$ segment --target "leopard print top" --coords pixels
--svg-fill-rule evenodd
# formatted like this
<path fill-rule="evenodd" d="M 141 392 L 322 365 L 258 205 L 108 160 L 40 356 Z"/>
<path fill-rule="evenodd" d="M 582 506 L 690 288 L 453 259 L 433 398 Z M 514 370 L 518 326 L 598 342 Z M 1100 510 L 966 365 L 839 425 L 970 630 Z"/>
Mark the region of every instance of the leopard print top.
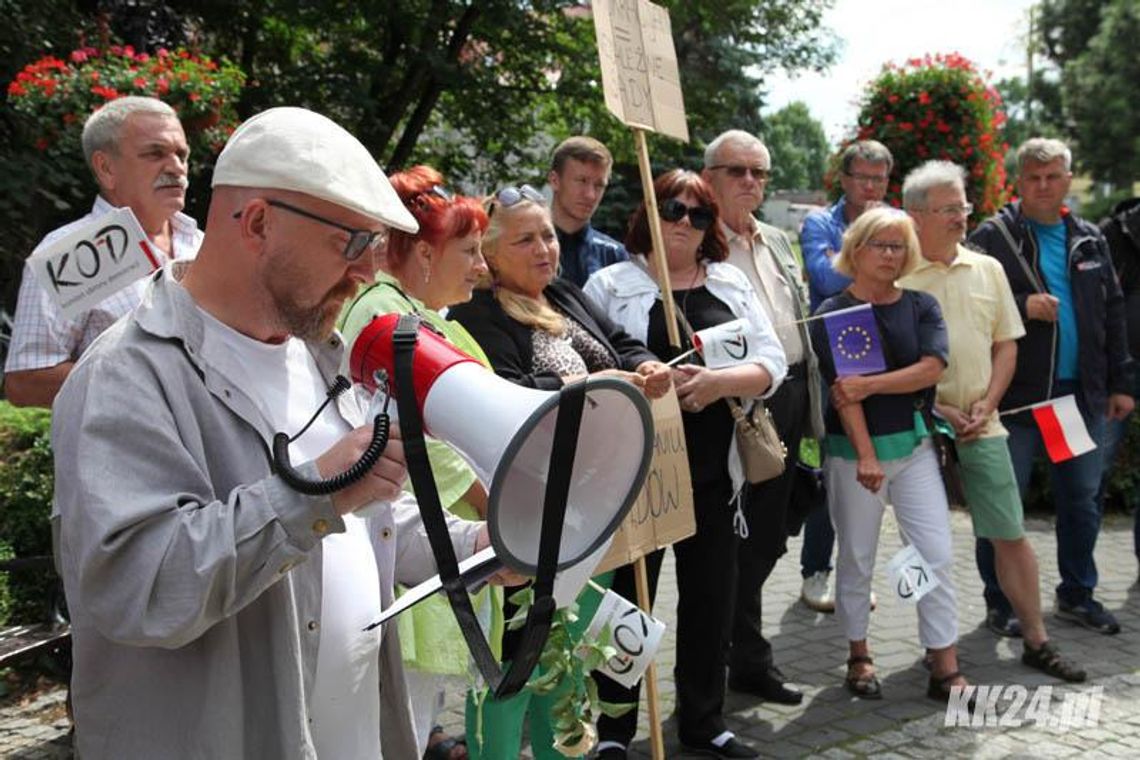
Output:
<path fill-rule="evenodd" d="M 532 329 L 533 371 L 537 373 L 550 372 L 563 377 L 590 373 L 615 368 L 616 364 L 610 352 L 583 327 L 575 320 L 559 310 L 565 321 L 566 329 L 563 335 L 557 336 L 540 329 Z"/>

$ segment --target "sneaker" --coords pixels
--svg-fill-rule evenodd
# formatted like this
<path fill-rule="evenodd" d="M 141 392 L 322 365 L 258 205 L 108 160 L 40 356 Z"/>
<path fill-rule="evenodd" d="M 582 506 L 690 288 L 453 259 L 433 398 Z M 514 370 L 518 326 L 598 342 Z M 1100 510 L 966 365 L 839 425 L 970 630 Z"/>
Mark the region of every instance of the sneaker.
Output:
<path fill-rule="evenodd" d="M 1058 596 L 1054 613 L 1055 617 L 1073 622 L 1094 631 L 1108 635 L 1117 634 L 1120 630 L 1120 625 L 1113 615 L 1106 610 L 1101 604 L 1090 596 L 1080 603 L 1074 604 L 1068 603 Z"/>
<path fill-rule="evenodd" d="M 806 606 L 815 611 L 825 613 L 833 613 L 835 609 L 835 601 L 830 589 L 829 577 L 830 571 L 822 570 L 803 579 L 801 595 L 801 600 Z"/>
<path fill-rule="evenodd" d="M 1033 649 L 1026 642 L 1022 657 L 1022 663 L 1049 675 L 1069 682 L 1078 683 L 1086 680 L 1086 672 L 1074 663 L 1063 658 L 1054 644 L 1046 640 L 1039 648 Z"/>
<path fill-rule="evenodd" d="M 1020 622 L 1011 612 L 997 608 L 988 608 L 986 616 L 986 626 L 995 634 L 1003 637 L 1020 638 L 1022 634 Z"/>

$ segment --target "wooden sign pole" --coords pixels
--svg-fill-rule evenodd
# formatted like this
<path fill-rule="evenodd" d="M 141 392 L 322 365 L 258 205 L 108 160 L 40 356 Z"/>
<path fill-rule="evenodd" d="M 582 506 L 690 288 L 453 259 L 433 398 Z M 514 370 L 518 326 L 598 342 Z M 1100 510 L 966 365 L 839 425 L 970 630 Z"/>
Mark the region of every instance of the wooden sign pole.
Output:
<path fill-rule="evenodd" d="M 668 338 L 671 345 L 679 350 L 681 345 L 664 246 L 645 133 L 642 128 L 633 128 L 652 245 L 653 262 L 663 302 Z M 648 705 L 650 742 L 653 760 L 664 760 L 665 756 L 659 693 L 658 694 L 655 663 L 650 663 L 644 675 Z M 634 564 L 636 588 L 639 608 L 652 615 L 652 605 L 649 591 L 647 565 L 643 555 Z"/>

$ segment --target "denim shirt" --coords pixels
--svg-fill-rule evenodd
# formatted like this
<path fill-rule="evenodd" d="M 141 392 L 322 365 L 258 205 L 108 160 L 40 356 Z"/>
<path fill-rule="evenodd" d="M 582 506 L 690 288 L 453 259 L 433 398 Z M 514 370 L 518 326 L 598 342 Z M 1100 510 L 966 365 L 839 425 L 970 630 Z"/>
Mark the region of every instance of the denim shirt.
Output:
<path fill-rule="evenodd" d="M 813 313 L 823 300 L 840 292 L 852 282 L 850 278 L 834 270 L 832 262 L 842 247 L 843 236 L 848 226 L 845 217 L 846 198 L 842 196 L 837 203 L 827 208 L 813 211 L 805 218 L 800 235 L 801 249 L 808 276 L 810 296 L 810 307 Z"/>
<path fill-rule="evenodd" d="M 56 486 L 52 519 L 56 554 L 72 617 L 74 667 L 72 686 L 78 755 L 85 758 L 160 757 L 315 758 L 307 718 L 321 629 L 321 538 L 345 529 L 328 496 L 305 496 L 289 488 L 273 471 L 268 451 L 273 431 L 249 397 L 220 371 L 204 334 L 203 317 L 188 292 L 175 282 L 175 264 L 155 273 L 137 310 L 108 329 L 81 358 L 57 397 L 53 416 Z M 380 505 L 367 520 L 385 607 L 392 603 L 394 582 L 414 583 L 435 573 L 435 565 L 413 500 Z M 384 632 L 380 651 L 381 695 L 380 734 L 385 757 L 418 757 L 395 628 Z M 344 346 L 336 334 L 323 343 L 308 345 L 321 372 L 330 382 L 340 365 Z M 479 524 L 456 521 L 450 526 L 458 555 L 471 554 Z M 352 393 L 337 398 L 338 413 L 355 427 L 365 411 Z M 314 462 L 297 465 L 303 477 L 317 476 Z"/>
<path fill-rule="evenodd" d="M 629 254 L 623 245 L 611 237 L 595 229 L 588 223 L 576 233 L 568 233 L 556 228 L 556 232 L 560 247 L 560 276 L 582 287 L 594 272 L 616 263 L 629 260 Z"/>

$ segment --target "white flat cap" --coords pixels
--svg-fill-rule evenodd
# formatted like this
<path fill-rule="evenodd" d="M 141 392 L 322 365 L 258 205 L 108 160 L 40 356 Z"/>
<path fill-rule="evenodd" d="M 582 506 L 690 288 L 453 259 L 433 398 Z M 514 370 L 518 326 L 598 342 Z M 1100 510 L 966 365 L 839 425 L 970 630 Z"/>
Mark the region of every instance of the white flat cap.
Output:
<path fill-rule="evenodd" d="M 418 223 L 401 202 L 381 168 L 365 147 L 345 129 L 323 115 L 298 107 L 277 107 L 262 112 L 243 122 L 230 137 L 216 163 L 211 185 L 279 189 L 303 193 L 352 210 L 395 228 L 411 233 L 418 232 Z"/>

